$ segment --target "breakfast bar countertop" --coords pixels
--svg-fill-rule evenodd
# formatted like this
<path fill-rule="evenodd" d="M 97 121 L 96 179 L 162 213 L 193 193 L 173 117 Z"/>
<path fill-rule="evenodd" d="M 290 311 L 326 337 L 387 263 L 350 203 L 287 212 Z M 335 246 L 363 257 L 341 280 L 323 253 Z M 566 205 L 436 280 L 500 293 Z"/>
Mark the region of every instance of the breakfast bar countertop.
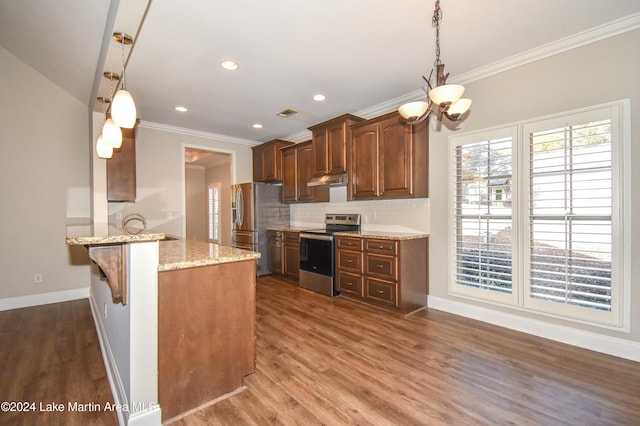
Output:
<path fill-rule="evenodd" d="M 176 240 L 161 241 L 159 245 L 159 262 L 158 271 L 164 271 L 219 264 L 226 263 L 235 262 L 260 258 L 260 253 L 206 242 L 186 239 L 174 239 Z"/>

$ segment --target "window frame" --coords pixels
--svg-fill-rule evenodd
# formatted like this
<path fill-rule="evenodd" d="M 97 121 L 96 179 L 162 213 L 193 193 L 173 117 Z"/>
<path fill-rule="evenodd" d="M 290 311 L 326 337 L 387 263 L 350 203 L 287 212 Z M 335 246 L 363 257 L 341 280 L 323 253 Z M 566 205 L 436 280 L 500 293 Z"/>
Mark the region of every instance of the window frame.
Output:
<path fill-rule="evenodd" d="M 450 295 L 501 305 L 506 305 L 516 309 L 629 333 L 630 328 L 631 272 L 631 238 L 627 235 L 630 228 L 631 214 L 631 162 L 629 152 L 631 143 L 630 116 L 630 99 L 618 101 L 522 121 L 498 127 L 449 136 L 448 189 L 448 232 L 449 250 L 448 269 L 449 281 L 448 290 Z M 612 222 L 611 311 L 603 311 L 528 298 L 529 275 L 529 133 L 550 128 L 555 123 L 562 123 L 582 117 L 595 121 L 611 118 L 612 166 Z M 473 288 L 456 283 L 456 232 L 455 225 L 456 147 L 460 145 L 503 137 L 510 134 L 513 138 L 512 169 L 513 182 L 512 207 L 512 255 L 512 298 L 498 297 L 485 290 Z M 579 119 L 569 124 L 579 124 Z"/>

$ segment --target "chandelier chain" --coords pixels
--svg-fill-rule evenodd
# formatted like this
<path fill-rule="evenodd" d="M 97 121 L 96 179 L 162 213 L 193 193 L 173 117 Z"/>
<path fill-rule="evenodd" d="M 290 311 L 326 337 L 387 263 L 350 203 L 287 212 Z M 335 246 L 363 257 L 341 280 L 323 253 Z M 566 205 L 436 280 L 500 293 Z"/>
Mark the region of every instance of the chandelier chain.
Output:
<path fill-rule="evenodd" d="M 440 57 L 440 48 L 439 37 L 440 23 L 442 19 L 442 9 L 440 8 L 440 4 L 439 0 L 436 0 L 435 7 L 432 19 L 432 25 L 436 25 L 436 59 L 434 63 L 434 67 L 441 64 Z"/>

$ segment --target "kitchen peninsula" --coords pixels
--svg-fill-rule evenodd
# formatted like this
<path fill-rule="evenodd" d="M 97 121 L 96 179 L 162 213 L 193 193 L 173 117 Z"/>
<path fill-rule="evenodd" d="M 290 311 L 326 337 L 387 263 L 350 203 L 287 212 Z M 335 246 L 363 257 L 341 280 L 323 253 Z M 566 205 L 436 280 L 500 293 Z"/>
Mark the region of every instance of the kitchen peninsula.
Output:
<path fill-rule="evenodd" d="M 143 233 L 136 235 L 124 235 L 114 227 L 84 227 L 67 228 L 67 245 L 86 245 L 92 258 L 101 268 L 95 268 L 92 278 L 90 302 L 116 404 L 129 405 L 129 410 L 119 413 L 121 423 L 132 425 L 166 422 L 243 388 L 243 378 L 255 370 L 255 263 L 259 253 L 197 241 L 167 238 L 163 233 Z M 117 286 L 109 280 L 121 281 Z"/>

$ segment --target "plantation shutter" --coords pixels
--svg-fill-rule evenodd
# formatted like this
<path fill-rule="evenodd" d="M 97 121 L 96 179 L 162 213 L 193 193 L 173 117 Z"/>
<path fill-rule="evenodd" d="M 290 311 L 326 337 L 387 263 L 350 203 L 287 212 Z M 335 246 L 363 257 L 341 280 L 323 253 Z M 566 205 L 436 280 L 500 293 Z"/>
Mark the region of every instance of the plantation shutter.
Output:
<path fill-rule="evenodd" d="M 208 188 L 208 237 L 210 241 L 217 242 L 219 241 L 219 231 L 220 209 L 219 199 L 220 191 L 220 186 L 219 182 L 214 184 L 210 184 Z"/>
<path fill-rule="evenodd" d="M 529 133 L 529 288 L 528 297 L 557 303 L 611 311 L 612 231 L 613 186 L 611 120 L 607 119 Z"/>
<path fill-rule="evenodd" d="M 455 162 L 453 219 L 454 223 L 455 249 L 455 284 L 463 292 L 470 288 L 485 290 L 489 292 L 512 293 L 512 246 L 512 137 L 467 142 L 456 146 L 454 152 Z"/>

